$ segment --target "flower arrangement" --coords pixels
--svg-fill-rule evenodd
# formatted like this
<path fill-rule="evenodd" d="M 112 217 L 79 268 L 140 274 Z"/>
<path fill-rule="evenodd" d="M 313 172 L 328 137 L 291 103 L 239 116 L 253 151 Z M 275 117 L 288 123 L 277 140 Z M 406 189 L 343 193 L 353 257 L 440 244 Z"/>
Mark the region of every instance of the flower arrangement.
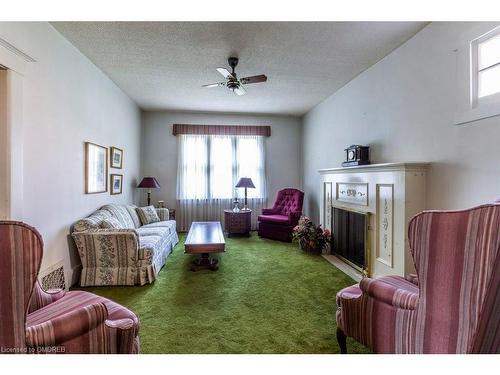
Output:
<path fill-rule="evenodd" d="M 302 250 L 309 252 L 321 253 L 325 246 L 329 243 L 331 238 L 331 232 L 327 229 L 323 230 L 320 225 L 315 225 L 309 217 L 305 216 L 300 218 L 297 226 L 294 227 L 293 232 L 293 240 L 298 242 Z"/>

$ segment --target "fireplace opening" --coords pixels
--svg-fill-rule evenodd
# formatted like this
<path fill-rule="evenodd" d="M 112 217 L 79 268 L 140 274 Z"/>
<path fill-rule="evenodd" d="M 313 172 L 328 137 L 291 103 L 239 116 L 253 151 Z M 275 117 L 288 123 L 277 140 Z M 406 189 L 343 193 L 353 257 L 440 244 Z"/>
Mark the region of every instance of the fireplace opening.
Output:
<path fill-rule="evenodd" d="M 332 235 L 331 252 L 338 257 L 362 273 L 367 273 L 367 240 L 368 218 L 368 213 L 363 213 L 337 207 L 332 207 Z"/>

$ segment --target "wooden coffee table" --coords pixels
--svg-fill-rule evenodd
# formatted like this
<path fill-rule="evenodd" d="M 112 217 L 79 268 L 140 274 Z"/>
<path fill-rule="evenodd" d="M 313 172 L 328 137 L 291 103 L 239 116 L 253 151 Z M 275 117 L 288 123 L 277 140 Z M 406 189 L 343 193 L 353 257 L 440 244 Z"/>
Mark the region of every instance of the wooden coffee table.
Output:
<path fill-rule="evenodd" d="M 218 269 L 218 259 L 209 257 L 211 253 L 225 252 L 225 242 L 220 222 L 193 222 L 188 233 L 185 243 L 185 253 L 190 254 L 198 254 L 201 256 L 192 262 L 191 271 L 197 271 L 203 269 L 209 269 L 214 271 Z"/>

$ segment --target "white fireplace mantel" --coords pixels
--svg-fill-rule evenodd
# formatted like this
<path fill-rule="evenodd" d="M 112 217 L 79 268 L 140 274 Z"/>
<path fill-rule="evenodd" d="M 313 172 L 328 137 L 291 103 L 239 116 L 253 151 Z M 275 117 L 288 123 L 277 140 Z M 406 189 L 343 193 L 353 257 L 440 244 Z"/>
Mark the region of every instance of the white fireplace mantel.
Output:
<path fill-rule="evenodd" d="M 404 276 L 415 271 L 408 244 L 407 235 L 408 223 L 412 216 L 425 209 L 426 200 L 425 191 L 427 170 L 430 163 L 422 162 L 401 162 L 397 163 L 374 164 L 341 168 L 329 168 L 317 170 L 321 176 L 321 191 L 322 203 L 320 209 L 320 221 L 323 227 L 331 230 L 332 206 L 369 214 L 368 229 L 368 262 L 367 266 L 369 276 L 378 277 L 385 275 L 397 275 Z"/>
<path fill-rule="evenodd" d="M 431 164 L 427 162 L 400 162 L 398 163 L 392 163 L 372 164 L 356 166 L 346 167 L 341 167 L 321 169 L 317 171 L 321 174 L 334 174 L 339 173 L 343 174 L 348 173 L 373 172 L 401 171 L 419 171 L 424 170 Z"/>

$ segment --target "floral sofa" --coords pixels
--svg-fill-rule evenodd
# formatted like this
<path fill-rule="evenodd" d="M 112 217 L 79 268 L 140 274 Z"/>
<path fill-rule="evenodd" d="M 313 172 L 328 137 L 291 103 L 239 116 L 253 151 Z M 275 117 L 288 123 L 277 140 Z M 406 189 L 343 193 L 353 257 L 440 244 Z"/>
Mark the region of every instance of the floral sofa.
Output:
<path fill-rule="evenodd" d="M 166 261 L 166 259 L 178 241 L 175 220 L 169 220 L 169 209 L 161 208 L 156 209 L 160 221 L 142 226 L 134 205 L 124 205 L 110 204 L 102 207 L 86 218 L 80 220 L 72 227 L 72 236 L 76 244 L 82 264 L 82 269 L 80 280 L 80 286 L 131 285 L 142 285 L 153 282 Z M 113 218 L 119 222 L 120 228 L 104 229 L 101 224 L 109 218 Z"/>

